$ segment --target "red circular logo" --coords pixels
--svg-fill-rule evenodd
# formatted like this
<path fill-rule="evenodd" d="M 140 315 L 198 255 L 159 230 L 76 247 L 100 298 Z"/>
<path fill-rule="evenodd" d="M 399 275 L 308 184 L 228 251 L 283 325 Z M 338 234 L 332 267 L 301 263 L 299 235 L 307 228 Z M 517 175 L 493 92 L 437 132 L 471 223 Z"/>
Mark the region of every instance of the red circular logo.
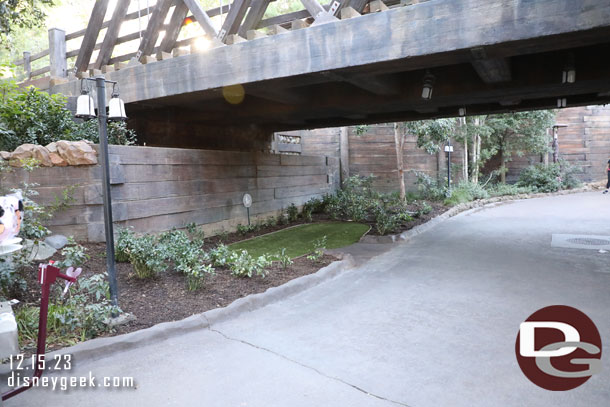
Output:
<path fill-rule="evenodd" d="M 602 342 L 597 328 L 591 319 L 581 311 L 572 307 L 560 305 L 555 305 L 540 309 L 534 313 L 524 322 L 520 326 L 515 345 L 517 360 L 521 369 L 528 379 L 537 385 L 547 390 L 558 391 L 571 390 L 583 384 L 593 375 L 601 371 Z"/>

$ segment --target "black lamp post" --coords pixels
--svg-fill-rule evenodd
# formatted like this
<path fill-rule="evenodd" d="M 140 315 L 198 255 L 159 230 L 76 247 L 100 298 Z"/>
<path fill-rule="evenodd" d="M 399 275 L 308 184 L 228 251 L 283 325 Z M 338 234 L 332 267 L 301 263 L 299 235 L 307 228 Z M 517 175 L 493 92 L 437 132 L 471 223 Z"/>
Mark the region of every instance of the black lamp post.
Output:
<path fill-rule="evenodd" d="M 81 81 L 81 94 L 77 101 L 77 109 L 76 118 L 91 119 L 96 116 L 93 107 L 93 100 L 89 94 L 88 90 L 83 86 L 86 81 L 95 81 L 97 90 L 99 138 L 100 144 L 100 155 L 102 167 L 102 175 L 103 197 L 104 219 L 106 243 L 106 258 L 111 300 L 112 304 L 118 308 L 118 291 L 116 273 L 113 221 L 111 201 L 110 178 L 108 151 L 108 140 L 107 121 L 109 118 L 115 120 L 125 120 L 124 103 L 119 99 L 119 95 L 117 89 L 117 82 L 107 80 L 102 76 L 94 78 L 86 78 Z M 108 116 L 106 113 L 106 83 L 112 83 L 114 88 L 110 105 L 110 111 Z"/>

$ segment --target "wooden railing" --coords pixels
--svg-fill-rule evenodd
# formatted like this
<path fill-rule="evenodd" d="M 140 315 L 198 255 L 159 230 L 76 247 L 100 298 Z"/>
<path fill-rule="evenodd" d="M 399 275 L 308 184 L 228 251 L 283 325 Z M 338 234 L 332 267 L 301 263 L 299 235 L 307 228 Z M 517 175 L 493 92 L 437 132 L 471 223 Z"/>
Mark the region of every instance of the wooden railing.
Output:
<path fill-rule="evenodd" d="M 23 58 L 13 63 L 23 69 L 19 78 L 26 82 L 44 78 L 65 81 L 76 76 L 81 77 L 121 69 L 121 63 L 135 59 L 140 62 L 147 63 L 177 55 L 184 54 L 175 50 L 191 46 L 203 37 L 213 41 L 216 46 L 255 39 L 268 34 L 274 34 L 287 30 L 307 27 L 318 18 L 330 19 L 351 18 L 362 14 L 386 10 L 390 7 L 409 5 L 427 0 L 366 0 L 332 0 L 329 4 L 321 5 L 314 0 L 300 0 L 306 9 L 265 19 L 263 17 L 269 4 L 275 0 L 234 0 L 230 7 L 226 6 L 203 10 L 197 0 L 158 0 L 154 6 L 127 14 L 130 0 L 119 0 L 111 20 L 101 21 L 107 10 L 108 0 L 98 0 L 95 5 L 87 28 L 67 34 L 61 29 L 53 28 L 49 30 L 49 48 L 37 53 L 23 52 Z M 207 34 L 182 40 L 177 40 L 181 28 L 187 19 L 198 22 Z M 150 15 L 144 30 L 118 36 L 121 25 L 126 22 Z M 113 47 L 140 39 L 138 48 L 120 55 L 112 56 Z M 211 18 L 224 15 L 222 28 L 217 32 L 212 23 Z M 68 50 L 67 43 L 82 38 L 81 47 Z M 32 70 L 32 62 L 47 60 L 47 65 Z M 159 35 L 163 30 L 166 35 L 159 46 L 155 46 Z M 97 41 L 101 29 L 108 29 L 101 42 Z M 100 51 L 96 61 L 90 61 L 93 51 Z M 163 23 L 173 7 L 168 24 Z"/>

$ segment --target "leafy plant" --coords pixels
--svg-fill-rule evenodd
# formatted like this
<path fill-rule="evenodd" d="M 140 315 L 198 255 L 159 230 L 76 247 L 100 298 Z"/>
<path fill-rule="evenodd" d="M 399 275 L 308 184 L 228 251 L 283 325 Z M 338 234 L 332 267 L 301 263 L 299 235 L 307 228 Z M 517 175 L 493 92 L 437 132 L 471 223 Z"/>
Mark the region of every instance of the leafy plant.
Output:
<path fill-rule="evenodd" d="M 288 207 L 287 211 L 288 219 L 290 222 L 296 222 L 298 218 L 298 209 L 294 203 L 293 203 Z"/>
<path fill-rule="evenodd" d="M 117 262 L 129 262 L 129 251 L 134 245 L 137 238 L 134 232 L 129 228 L 119 228 L 118 235 L 115 247 L 115 258 Z"/>
<path fill-rule="evenodd" d="M 456 205 L 461 203 L 468 202 L 479 199 L 484 199 L 489 198 L 489 193 L 482 187 L 478 183 L 474 183 L 467 181 L 463 181 L 458 184 L 458 186 L 451 191 L 451 196 L 446 199 L 445 202 L 446 205 Z"/>
<path fill-rule="evenodd" d="M 314 242 L 314 251 L 309 255 L 306 257 L 310 260 L 316 261 L 320 259 L 323 255 L 327 244 L 327 238 L 325 235 L 323 238 L 319 239 Z"/>
<path fill-rule="evenodd" d="M 239 234 L 244 235 L 248 234 L 248 233 L 256 231 L 258 229 L 258 225 L 253 223 L 249 225 L 244 225 L 238 224 L 236 229 Z"/>
<path fill-rule="evenodd" d="M 293 260 L 286 253 L 286 248 L 282 248 L 281 250 L 276 256 L 277 261 L 279 262 L 283 270 L 286 270 L 289 266 L 293 264 Z"/>
<path fill-rule="evenodd" d="M 176 259 L 176 270 L 186 275 L 187 286 L 188 290 L 193 291 L 198 289 L 203 286 L 205 275 L 214 273 L 214 269 L 211 265 L 203 263 L 206 259 L 206 255 L 204 251 L 194 245 L 190 245 L 185 251 L 183 251 L 180 257 Z"/>
<path fill-rule="evenodd" d="M 61 253 L 64 257 L 64 260 L 56 262 L 54 266 L 61 268 L 75 267 L 79 267 L 83 265 L 90 257 L 86 252 L 86 248 L 76 242 L 73 237 L 68 237 L 68 244 L 62 249 Z"/>
<path fill-rule="evenodd" d="M 554 192 L 559 190 L 562 186 L 561 170 L 559 164 L 550 164 L 546 166 L 543 164 L 537 164 L 526 168 L 521 172 L 516 186 L 522 186 L 530 187 L 537 192 Z"/>
<path fill-rule="evenodd" d="M 230 269 L 232 274 L 239 277 L 248 277 L 250 278 L 254 275 L 258 275 L 264 278 L 267 273 L 265 269 L 272 264 L 272 259 L 270 256 L 262 255 L 258 257 L 253 257 L 245 250 L 241 250 L 241 251 L 233 253 L 230 260 Z"/>
<path fill-rule="evenodd" d="M 232 252 L 227 246 L 223 244 L 219 244 L 218 246 L 213 249 L 209 251 L 208 255 L 211 262 L 213 266 L 217 267 L 221 267 L 225 266 L 230 263 L 231 259 Z"/>
<path fill-rule="evenodd" d="M 395 230 L 399 226 L 400 222 L 400 217 L 397 215 L 393 215 L 388 212 L 382 205 L 378 205 L 374 210 L 375 216 L 375 227 L 377 231 L 380 235 L 384 235 Z"/>
<path fill-rule="evenodd" d="M 129 261 L 133 266 L 135 274 L 139 279 L 152 278 L 166 270 L 168 266 L 166 261 L 167 255 L 162 246 L 157 244 L 155 237 L 151 235 L 144 235 L 135 239 L 132 246 L 127 250 Z"/>
<path fill-rule="evenodd" d="M 196 242 L 201 243 L 202 246 L 204 242 L 205 234 L 204 230 L 196 225 L 197 224 L 193 222 L 186 224 L 186 228 L 193 241 Z"/>

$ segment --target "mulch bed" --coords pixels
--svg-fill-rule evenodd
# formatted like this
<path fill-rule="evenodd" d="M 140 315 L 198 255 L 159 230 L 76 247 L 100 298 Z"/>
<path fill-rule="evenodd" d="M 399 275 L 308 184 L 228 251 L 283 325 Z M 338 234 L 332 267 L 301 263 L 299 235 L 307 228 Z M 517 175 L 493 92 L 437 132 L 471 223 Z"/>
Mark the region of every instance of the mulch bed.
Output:
<path fill-rule="evenodd" d="M 185 276 L 171 269 L 154 279 L 140 280 L 135 277 L 131 263 L 117 263 L 117 271 L 120 307 L 124 311 L 134 315 L 136 319 L 113 330 L 107 336 L 122 334 L 150 327 L 158 323 L 178 320 L 219 307 L 225 307 L 237 299 L 251 294 L 263 292 L 269 288 L 281 285 L 295 278 L 313 273 L 338 259 L 330 255 L 325 255 L 316 261 L 310 260 L 304 256 L 294 259 L 294 263 L 284 271 L 276 262 L 266 277 L 240 278 L 232 276 L 228 269 L 217 268 L 215 275 L 207 277 L 203 288 L 194 292 L 187 290 Z M 205 238 L 204 250 L 209 250 L 220 243 L 229 244 L 304 223 L 300 220 L 289 225 L 266 226 L 258 230 L 245 234 L 233 233 Z M 105 244 L 84 244 L 90 257 L 83 267 L 83 277 L 106 271 Z M 21 298 L 22 304 L 39 304 L 40 296 L 40 287 L 37 281 L 37 269 L 32 265 L 31 272 L 27 272 L 28 291 L 24 298 Z M 432 211 L 415 219 L 394 232 L 399 233 L 426 222 L 446 210 L 446 207 L 440 204 L 431 203 Z M 327 215 L 314 215 L 314 222 L 330 221 Z M 48 343 L 48 350 L 60 348 Z M 61 260 L 61 255 L 57 254 L 53 259 Z M 375 234 L 374 226 L 369 233 Z"/>

